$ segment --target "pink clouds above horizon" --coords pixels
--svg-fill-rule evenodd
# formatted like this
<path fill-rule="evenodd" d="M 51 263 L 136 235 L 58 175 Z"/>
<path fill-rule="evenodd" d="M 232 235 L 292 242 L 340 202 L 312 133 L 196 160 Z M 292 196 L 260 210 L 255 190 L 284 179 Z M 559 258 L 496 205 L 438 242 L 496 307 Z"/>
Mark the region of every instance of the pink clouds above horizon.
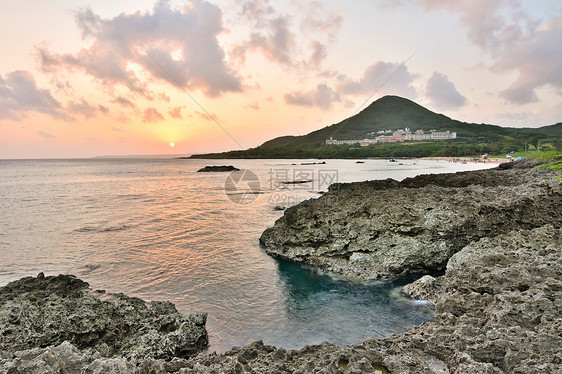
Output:
<path fill-rule="evenodd" d="M 29 127 L 29 138 L 37 138 L 38 145 L 65 141 L 65 123 L 92 123 L 98 132 L 107 134 L 124 131 L 126 123 L 143 123 L 147 126 L 168 126 L 167 130 L 145 128 L 146 134 L 132 133 L 131 138 L 144 137 L 150 142 L 155 132 L 162 131 L 162 143 L 182 139 L 199 151 L 235 148 L 228 136 L 207 122 L 221 117 L 230 130 L 252 146 L 279 135 L 309 132 L 342 119 L 366 99 L 391 94 L 410 98 L 433 110 L 440 110 L 460 120 L 515 125 L 546 125 L 562 121 L 562 46 L 562 7 L 553 0 L 531 8 L 527 3 L 510 0 L 408 1 L 347 2 L 294 0 L 289 3 L 263 0 L 251 0 L 238 2 L 193 0 L 189 1 L 156 1 L 150 10 L 119 11 L 110 17 L 93 3 L 73 2 L 64 17 L 74 17 L 75 28 L 67 31 L 81 37 L 81 43 L 57 48 L 36 29 L 37 39 L 34 45 L 11 44 L 9 48 L 26 48 L 35 57 L 29 61 L 10 61 L 8 68 L 0 72 L 0 130 L 6 143 L 17 126 L 20 138 Z M 84 139 L 92 138 L 90 127 L 81 127 Z M 410 33 L 397 21 L 409 19 Z M 201 113 L 200 104 L 213 113 L 213 118 Z M 189 129 L 182 122 L 191 117 Z M 40 126 L 48 122 L 48 131 Z M 227 139 L 216 142 L 218 135 Z"/>

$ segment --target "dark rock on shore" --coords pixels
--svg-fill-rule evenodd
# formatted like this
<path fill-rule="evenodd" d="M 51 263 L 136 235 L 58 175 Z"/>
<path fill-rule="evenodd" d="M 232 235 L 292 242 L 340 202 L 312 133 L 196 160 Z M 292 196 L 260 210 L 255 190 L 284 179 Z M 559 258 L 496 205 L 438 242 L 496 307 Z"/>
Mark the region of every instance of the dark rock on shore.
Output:
<path fill-rule="evenodd" d="M 533 169 L 529 163 L 512 163 L 509 168 L 485 170 L 452 174 L 423 175 L 398 182 L 390 179 L 377 181 L 332 185 L 322 197 L 309 200 L 287 209 L 284 215 L 262 234 L 260 240 L 265 246 L 266 252 L 276 257 L 304 263 L 357 280 L 370 280 L 396 277 L 404 274 L 425 273 L 444 269 L 451 256 L 470 243 L 484 237 L 491 237 L 517 229 L 531 229 L 549 223 L 557 227 L 562 226 L 562 180 L 554 178 L 556 171 L 541 168 Z"/>
<path fill-rule="evenodd" d="M 238 171 L 241 170 L 231 165 L 225 166 L 227 165 L 223 165 L 221 166 L 206 166 L 198 170 L 198 172 L 223 172 Z"/>
<path fill-rule="evenodd" d="M 89 284 L 70 275 L 45 276 L 41 273 L 37 278 L 26 277 L 0 288 L 0 351 L 11 352 L 59 345 L 66 341 L 79 349 L 92 349 L 103 357 L 120 356 L 132 358 L 138 357 L 143 358 L 149 357 L 167 359 L 192 356 L 207 348 L 208 340 L 205 324 L 207 315 L 203 313 L 193 314 L 186 316 L 180 314 L 171 302 L 155 302 L 147 303 L 140 299 L 126 296 L 122 294 L 109 294 L 102 291 L 94 291 L 89 288 Z"/>

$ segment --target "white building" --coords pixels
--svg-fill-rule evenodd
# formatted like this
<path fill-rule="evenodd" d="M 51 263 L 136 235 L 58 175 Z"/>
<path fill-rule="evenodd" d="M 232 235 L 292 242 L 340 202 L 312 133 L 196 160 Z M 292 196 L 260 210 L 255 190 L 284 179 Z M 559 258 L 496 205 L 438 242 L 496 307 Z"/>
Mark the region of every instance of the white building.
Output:
<path fill-rule="evenodd" d="M 448 131 L 444 132 L 439 132 L 433 131 L 435 132 L 426 133 L 425 134 L 423 130 L 419 130 L 414 134 L 410 134 L 410 137 L 409 137 L 411 141 L 430 140 L 445 140 L 456 139 L 456 132 L 452 132 Z"/>
<path fill-rule="evenodd" d="M 414 141 L 429 140 L 445 140 L 456 139 L 456 132 L 449 132 L 451 131 L 441 132 L 433 131 L 425 134 L 423 130 L 418 130 L 413 134 L 407 129 L 409 131 L 403 130 L 398 130 L 393 132 L 391 136 L 385 135 L 378 136 L 374 139 L 350 140 L 335 140 L 332 138 L 326 140 L 326 145 L 350 145 L 359 144 L 363 146 L 380 143 L 398 142 L 402 142 L 406 140 Z M 385 133 L 392 132 L 390 129 L 383 132 Z"/>
<path fill-rule="evenodd" d="M 435 132 L 431 133 L 431 139 L 434 140 L 444 140 L 455 139 L 456 137 L 456 132 L 453 132 L 448 131 L 444 132 Z"/>

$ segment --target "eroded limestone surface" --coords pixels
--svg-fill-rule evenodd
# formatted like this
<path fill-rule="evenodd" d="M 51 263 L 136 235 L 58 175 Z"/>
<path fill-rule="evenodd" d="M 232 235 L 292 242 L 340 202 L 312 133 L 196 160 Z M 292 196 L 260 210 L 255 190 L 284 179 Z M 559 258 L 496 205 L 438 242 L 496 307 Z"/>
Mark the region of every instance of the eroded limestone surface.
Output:
<path fill-rule="evenodd" d="M 267 253 L 277 257 L 306 264 L 339 274 L 344 277 L 360 281 L 391 278 L 405 274 L 418 273 L 422 274 L 444 269 L 450 257 L 470 243 L 484 237 L 491 237 L 514 230 L 530 229 L 550 223 L 559 228 L 562 223 L 562 180 L 554 177 L 557 172 L 546 169 L 532 169 L 533 163 L 516 163 L 503 168 L 451 174 L 423 175 L 400 182 L 389 180 L 332 185 L 329 192 L 317 199 L 312 199 L 287 209 L 282 217 L 260 237 Z"/>
<path fill-rule="evenodd" d="M 102 291 L 94 291 L 89 288 L 89 284 L 71 275 L 45 276 L 41 273 L 37 278 L 26 277 L 0 288 L 0 351 L 14 351 L 60 345 L 66 341 L 80 349 L 91 349 L 106 357 L 115 356 L 171 359 L 175 357 L 189 357 L 207 348 L 208 340 L 205 325 L 207 316 L 203 313 L 193 314 L 186 316 L 180 314 L 171 302 L 147 302 L 121 294 L 108 294 Z"/>

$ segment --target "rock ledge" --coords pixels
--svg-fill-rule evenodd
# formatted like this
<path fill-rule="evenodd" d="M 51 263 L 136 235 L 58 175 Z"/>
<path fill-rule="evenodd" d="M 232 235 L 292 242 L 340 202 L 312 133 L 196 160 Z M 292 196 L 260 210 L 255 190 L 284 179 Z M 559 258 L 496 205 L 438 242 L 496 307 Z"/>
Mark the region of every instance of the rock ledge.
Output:
<path fill-rule="evenodd" d="M 10 352 L 54 346 L 67 342 L 79 349 L 89 349 L 104 357 L 121 356 L 131 358 L 152 358 L 171 359 L 175 357 L 187 358 L 207 349 L 208 339 L 205 327 L 207 315 L 203 313 L 198 313 L 187 316 L 180 314 L 171 302 L 147 302 L 121 294 L 109 294 L 102 291 L 94 291 L 89 288 L 89 284 L 70 275 L 46 276 L 40 273 L 37 278 L 27 277 L 8 284 L 0 289 L 0 351 Z"/>

